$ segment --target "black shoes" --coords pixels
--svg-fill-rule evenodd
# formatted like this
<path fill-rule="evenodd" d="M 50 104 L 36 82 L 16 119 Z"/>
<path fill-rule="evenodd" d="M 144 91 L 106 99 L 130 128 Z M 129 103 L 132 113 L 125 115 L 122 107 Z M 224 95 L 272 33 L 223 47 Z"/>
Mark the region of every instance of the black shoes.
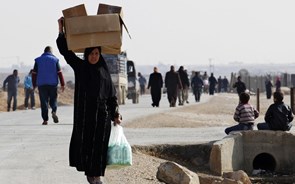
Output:
<path fill-rule="evenodd" d="M 100 177 L 91 177 L 87 176 L 87 181 L 91 184 L 103 184 L 103 182 L 102 182 Z"/>
<path fill-rule="evenodd" d="M 54 123 L 58 123 L 59 121 L 57 116 L 55 112 L 52 112 L 52 116 Z"/>
<path fill-rule="evenodd" d="M 54 123 L 58 123 L 59 121 L 57 116 L 55 112 L 52 112 L 52 116 Z M 42 125 L 47 125 L 48 123 L 48 121 L 43 121 Z"/>

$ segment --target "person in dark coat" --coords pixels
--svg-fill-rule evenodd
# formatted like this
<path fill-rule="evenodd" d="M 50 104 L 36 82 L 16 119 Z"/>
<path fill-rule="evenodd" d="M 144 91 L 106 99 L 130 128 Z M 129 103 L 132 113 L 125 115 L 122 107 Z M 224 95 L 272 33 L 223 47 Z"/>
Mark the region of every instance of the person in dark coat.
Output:
<path fill-rule="evenodd" d="M 271 130 L 278 131 L 276 130 L 284 131 L 288 131 L 290 130 L 292 126 L 292 122 L 294 118 L 294 116 L 292 112 L 292 110 L 288 105 L 284 104 L 283 100 L 284 96 L 282 92 L 278 91 L 275 91 L 273 95 L 273 99 L 274 103 L 270 105 L 266 113 L 264 118 L 265 122 L 263 123 L 258 123 L 257 126 L 258 130 Z"/>
<path fill-rule="evenodd" d="M 148 85 L 147 89 L 150 89 L 152 100 L 152 104 L 150 104 L 154 107 L 159 107 L 159 105 L 161 98 L 162 94 L 163 80 L 161 73 L 159 73 L 157 67 L 154 67 L 154 72 L 150 74 L 149 78 Z"/>
<path fill-rule="evenodd" d="M 203 81 L 200 77 L 200 73 L 198 72 L 196 72 L 194 77 L 193 77 L 191 82 L 191 86 L 193 90 L 193 93 L 195 97 L 195 101 L 198 102 L 200 101 L 202 90 L 204 85 Z"/>
<path fill-rule="evenodd" d="M 217 90 L 218 88 L 217 92 L 220 93 L 222 92 L 223 86 L 223 81 L 220 75 L 217 80 L 218 81 Z"/>
<path fill-rule="evenodd" d="M 182 86 L 182 88 L 177 89 L 179 90 L 178 93 L 178 97 L 179 105 L 184 105 L 185 100 L 186 101 L 185 97 L 186 93 L 186 89 L 187 91 L 190 85 L 188 77 L 188 74 L 184 71 L 184 67 L 182 66 L 181 65 L 178 71 L 178 72 Z"/>
<path fill-rule="evenodd" d="M 139 76 L 138 80 L 140 85 L 140 93 L 141 95 L 145 94 L 146 79 L 145 78 L 139 71 L 138 74 L 138 78 Z"/>
<path fill-rule="evenodd" d="M 211 75 L 208 80 L 209 80 L 209 95 L 214 95 L 216 84 L 217 86 L 217 82 L 216 78 L 215 78 L 213 73 L 211 73 Z"/>
<path fill-rule="evenodd" d="M 228 86 L 229 82 L 227 78 L 226 77 L 225 75 L 222 81 L 223 88 L 223 92 L 226 92 L 227 94 L 228 90 Z"/>
<path fill-rule="evenodd" d="M 178 88 L 182 88 L 182 87 L 179 75 L 175 70 L 174 66 L 173 65 L 170 67 L 170 71 L 167 72 L 165 76 L 165 87 L 167 88 L 167 92 L 168 100 L 170 104 L 170 107 L 175 107 L 176 105 L 177 96 Z"/>
<path fill-rule="evenodd" d="M 241 76 L 238 76 L 237 80 L 238 81 L 234 83 L 233 88 L 236 88 L 238 95 L 239 95 L 244 92 L 246 91 L 246 87 L 245 83 L 241 81 Z"/>
<path fill-rule="evenodd" d="M 281 91 L 281 81 L 279 76 L 278 78 L 277 76 L 275 85 L 276 87 L 276 91 Z"/>
<path fill-rule="evenodd" d="M 11 102 L 13 98 L 13 103 L 12 110 L 15 111 L 17 107 L 17 99 L 18 85 L 20 81 L 19 77 L 18 76 L 18 70 L 14 69 L 12 74 L 6 77 L 6 78 L 3 82 L 3 89 L 5 92 L 7 88 L 7 111 L 10 111 L 11 106 Z M 6 85 L 7 83 L 7 87 L 6 89 Z"/>
<path fill-rule="evenodd" d="M 271 99 L 272 92 L 272 88 L 273 86 L 271 81 L 268 77 L 265 82 L 266 94 L 267 99 Z"/>
<path fill-rule="evenodd" d="M 75 76 L 74 110 L 73 127 L 69 151 L 70 151 L 69 156 L 70 166 L 75 167 L 79 171 L 84 171 L 89 183 L 102 183 L 102 176 L 104 176 L 107 162 L 107 153 L 111 127 L 111 121 L 114 121 L 114 124 L 120 124 L 121 120 L 119 118 L 117 97 L 116 96 L 116 90 L 113 83 L 107 66 L 104 59 L 101 54 L 101 47 L 86 48 L 84 52 L 84 60 L 76 56 L 74 52 L 68 50 L 66 39 L 63 31 L 64 29 L 63 18 L 58 19 L 59 27 L 59 35 L 56 41 L 59 51 L 64 57 L 66 61 L 73 69 Z"/>

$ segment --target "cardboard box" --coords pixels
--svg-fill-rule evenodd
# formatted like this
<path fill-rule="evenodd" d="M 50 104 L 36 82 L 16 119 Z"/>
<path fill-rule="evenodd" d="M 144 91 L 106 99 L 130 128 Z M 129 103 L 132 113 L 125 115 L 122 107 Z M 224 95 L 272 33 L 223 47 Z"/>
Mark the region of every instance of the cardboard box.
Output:
<path fill-rule="evenodd" d="M 129 33 L 128 29 L 122 18 L 123 18 L 123 12 L 122 7 L 111 5 L 104 4 L 100 3 L 98 9 L 97 14 L 111 14 L 116 13 L 120 15 L 120 20 L 126 31 L 130 39 L 131 39 L 131 37 Z M 106 53 L 108 52 L 112 53 L 116 50 L 118 50 L 118 48 L 113 46 L 109 46 L 111 47 L 102 47 L 102 51 L 103 53 L 106 52 Z M 122 31 L 121 29 L 121 33 L 122 35 Z"/>
<path fill-rule="evenodd" d="M 66 19 L 66 33 L 68 48 L 71 50 L 78 52 L 84 51 L 85 48 L 89 47 L 102 46 L 106 46 L 110 47 L 112 46 L 117 49 L 121 47 L 122 44 L 121 27 L 120 19 L 118 14 L 110 14 L 106 15 L 84 16 L 78 17 L 74 17 Z M 116 52 L 121 53 L 121 49 Z"/>
<path fill-rule="evenodd" d="M 81 16 L 87 16 L 87 14 L 86 9 L 84 4 L 80 4 L 82 5 L 78 5 L 74 7 L 66 9 L 62 11 L 64 17 L 67 18 Z"/>
<path fill-rule="evenodd" d="M 111 14 L 116 13 L 120 15 L 121 17 L 122 18 L 123 18 L 123 14 L 122 7 L 110 5 L 104 4 L 99 4 L 98 10 L 97 12 L 98 16 L 100 14 Z"/>
<path fill-rule="evenodd" d="M 87 16 L 87 14 L 84 5 L 80 5 L 62 11 L 65 18 L 65 30 L 67 42 L 69 50 L 76 52 L 84 52 L 85 48 L 89 47 L 102 46 L 102 53 L 107 54 L 117 54 L 121 53 L 122 37 L 122 26 L 123 22 L 121 17 L 119 13 L 110 13 L 109 8 L 105 8 L 110 5 L 99 5 L 98 12 L 106 12 L 107 9 L 108 14 L 103 14 Z M 122 12 L 122 8 L 120 6 L 119 9 L 114 7 L 114 11 Z"/>
<path fill-rule="evenodd" d="M 117 6 L 110 5 L 104 4 L 99 4 L 98 10 L 97 14 L 111 14 L 116 13 L 120 15 L 120 20 L 122 21 L 122 25 L 123 25 L 130 39 L 131 39 L 131 35 L 130 35 L 127 27 L 122 18 L 123 18 L 123 11 L 121 7 Z"/>

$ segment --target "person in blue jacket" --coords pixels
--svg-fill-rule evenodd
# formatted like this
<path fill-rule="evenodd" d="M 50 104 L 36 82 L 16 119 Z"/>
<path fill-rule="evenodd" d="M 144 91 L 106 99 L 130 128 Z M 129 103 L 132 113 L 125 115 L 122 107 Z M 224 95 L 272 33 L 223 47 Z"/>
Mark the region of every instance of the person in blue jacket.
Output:
<path fill-rule="evenodd" d="M 19 77 L 18 76 L 18 70 L 14 69 L 13 72 L 14 73 L 10 75 L 4 80 L 3 85 L 3 89 L 5 92 L 7 88 L 7 111 L 10 111 L 11 106 L 11 102 L 13 98 L 13 105 L 12 110 L 15 111 L 17 107 L 17 97 L 18 85 L 20 81 Z M 7 87 L 6 89 L 6 85 L 7 83 Z"/>
<path fill-rule="evenodd" d="M 31 69 L 28 75 L 25 76 L 24 81 L 24 89 L 25 95 L 24 106 L 27 111 L 29 104 L 29 99 L 30 101 L 30 105 L 32 110 L 36 109 L 35 108 L 35 99 L 34 88 L 32 82 L 32 75 L 33 69 Z"/>
<path fill-rule="evenodd" d="M 43 121 L 43 125 L 48 125 L 48 103 L 53 111 L 51 112 L 54 123 L 58 123 L 59 122 L 58 118 L 56 114 L 57 108 L 57 95 L 58 77 L 61 84 L 61 90 L 64 91 L 64 84 L 65 86 L 64 80 L 59 62 L 59 59 L 52 54 L 52 49 L 49 45 L 44 49 L 44 53 L 41 56 L 36 58 L 32 74 L 32 78 L 34 89 L 38 86 L 39 95 L 41 106 L 41 114 Z"/>

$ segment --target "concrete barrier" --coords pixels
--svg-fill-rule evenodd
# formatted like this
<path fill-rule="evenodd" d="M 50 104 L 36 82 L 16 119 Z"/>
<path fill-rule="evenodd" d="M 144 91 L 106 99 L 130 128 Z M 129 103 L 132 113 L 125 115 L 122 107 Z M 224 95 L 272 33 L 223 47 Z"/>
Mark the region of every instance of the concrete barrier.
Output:
<path fill-rule="evenodd" d="M 234 132 L 223 139 L 214 143 L 210 154 L 210 158 L 209 162 L 210 166 L 210 170 L 216 174 L 221 175 L 225 172 L 227 172 L 239 170 L 243 170 L 249 174 L 255 169 L 261 169 L 268 170 L 274 172 L 284 172 L 293 173 L 295 170 L 295 136 L 291 133 L 280 131 L 244 131 L 240 132 Z"/>

